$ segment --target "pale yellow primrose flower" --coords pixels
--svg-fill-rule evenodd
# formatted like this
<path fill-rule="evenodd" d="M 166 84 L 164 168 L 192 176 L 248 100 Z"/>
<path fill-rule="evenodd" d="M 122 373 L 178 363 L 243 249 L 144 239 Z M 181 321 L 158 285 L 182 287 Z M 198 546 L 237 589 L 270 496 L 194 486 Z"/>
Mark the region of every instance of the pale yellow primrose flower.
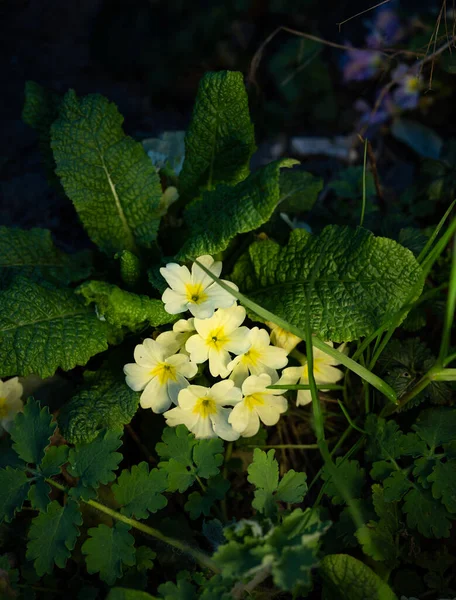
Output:
<path fill-rule="evenodd" d="M 23 388 L 19 382 L 17 377 L 14 377 L 5 382 L 0 379 L 0 432 L 1 434 L 2 428 L 9 431 L 15 417 L 23 408 L 22 396 Z"/>
<path fill-rule="evenodd" d="M 239 432 L 244 437 L 250 437 L 255 435 L 259 431 L 260 421 L 269 426 L 274 425 L 279 421 L 280 415 L 286 411 L 288 406 L 286 398 L 282 395 L 285 391 L 281 390 L 266 389 L 272 383 L 270 376 L 266 374 L 258 376 L 252 375 L 247 378 L 242 385 L 243 400 L 234 406 L 228 419 L 234 430 Z"/>
<path fill-rule="evenodd" d="M 208 438 L 219 437 L 227 441 L 233 441 L 239 438 L 239 433 L 235 431 L 228 422 L 230 409 L 224 407 L 236 405 L 242 398 L 241 390 L 235 387 L 231 380 L 225 380 L 214 384 L 211 388 L 195 385 L 191 385 L 181 391 L 178 398 L 178 407 L 172 409 L 164 414 L 168 426 L 174 427 L 183 423 L 197 438 Z"/>
<path fill-rule="evenodd" d="M 335 368 L 340 362 L 315 347 L 313 348 L 314 368 L 314 377 L 317 384 L 333 384 L 343 378 L 344 374 L 340 369 Z M 308 364 L 306 360 L 301 367 L 289 367 L 284 370 L 278 384 L 295 384 L 299 382 L 301 384 L 309 384 L 308 369 Z M 310 390 L 298 390 L 297 399 L 297 406 L 305 405 L 312 402 Z M 345 348 L 345 343 L 337 349 L 343 352 Z M 333 347 L 333 341 L 325 342 L 328 346 Z M 327 391 L 322 388 L 321 391 Z"/>
<path fill-rule="evenodd" d="M 210 319 L 194 319 L 194 324 L 197 334 L 190 337 L 186 343 L 186 349 L 189 353 L 192 361 L 199 364 L 209 360 L 209 369 L 212 376 L 226 378 L 230 372 L 228 366 L 231 361 L 230 352 L 237 355 L 245 353 L 250 348 L 249 330 L 246 326 L 240 327 L 246 316 L 246 310 L 240 306 L 234 306 L 226 309 L 219 309 Z"/>
<path fill-rule="evenodd" d="M 182 354 L 174 354 L 169 347 L 151 339 L 145 339 L 143 344 L 137 345 L 134 352 L 135 363 L 131 363 L 124 366 L 124 371 L 127 385 L 135 391 L 144 390 L 140 398 L 140 403 L 143 408 L 150 408 L 156 413 L 162 413 L 168 409 L 172 403 L 177 404 L 178 393 L 189 385 L 187 378 L 191 378 L 196 375 L 198 368 L 196 364 L 189 361 L 188 357 Z"/>
<path fill-rule="evenodd" d="M 179 352 L 188 355 L 187 351 L 185 349 L 185 345 L 187 341 L 196 331 L 194 325 L 194 318 L 182 319 L 176 322 L 173 326 L 173 330 L 164 332 L 157 336 L 156 341 L 161 344 L 167 346 L 173 354 Z"/>
<path fill-rule="evenodd" d="M 175 263 L 168 263 L 165 268 L 161 268 L 160 272 L 170 287 L 166 289 L 162 296 L 166 311 L 171 314 L 178 314 L 189 310 L 193 316 L 203 319 L 209 318 L 213 315 L 216 308 L 227 308 L 233 305 L 236 301 L 234 297 L 215 282 L 194 262 L 191 273 L 186 266 L 181 266 Z M 222 262 L 215 262 L 211 256 L 205 255 L 197 259 L 216 276 L 220 276 L 222 268 Z M 229 286 L 237 291 L 237 286 L 230 282 L 222 280 Z"/>
<path fill-rule="evenodd" d="M 287 331 L 278 325 L 272 322 L 267 322 L 265 323 L 271 330 L 270 338 L 273 345 L 284 349 L 288 355 L 302 340 L 299 337 Z"/>
<path fill-rule="evenodd" d="M 232 371 L 230 377 L 239 388 L 249 375 L 256 375 L 267 374 L 271 379 L 275 383 L 278 379 L 277 369 L 285 367 L 288 362 L 286 350 L 271 346 L 268 331 L 255 327 L 250 329 L 248 335 L 250 343 L 250 348 L 243 354 L 234 358 L 228 365 L 228 370 Z"/>

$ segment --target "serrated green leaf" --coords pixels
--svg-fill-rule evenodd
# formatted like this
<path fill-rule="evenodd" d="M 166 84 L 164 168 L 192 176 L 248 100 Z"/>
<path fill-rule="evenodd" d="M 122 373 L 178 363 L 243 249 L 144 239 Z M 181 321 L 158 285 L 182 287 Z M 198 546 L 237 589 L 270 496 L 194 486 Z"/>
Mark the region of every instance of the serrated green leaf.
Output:
<path fill-rule="evenodd" d="M 455 459 L 447 461 L 446 463 L 440 462 L 436 464 L 431 475 L 428 477 L 428 481 L 432 483 L 432 494 L 435 499 L 440 499 L 450 513 L 456 513 L 456 460 Z"/>
<path fill-rule="evenodd" d="M 390 461 L 404 455 L 411 456 L 419 456 L 424 454 L 427 450 L 425 445 L 414 433 L 405 434 L 399 429 L 399 425 L 393 420 L 386 420 L 370 414 L 366 420 L 365 427 L 368 434 L 368 444 L 366 453 L 369 460 L 381 459 Z"/>
<path fill-rule="evenodd" d="M 43 279 L 53 282 L 66 284 L 86 278 L 90 273 L 91 268 L 90 261 L 90 255 L 86 252 L 70 255 L 63 252 L 56 247 L 52 240 L 50 231 L 45 229 L 37 229 L 25 230 L 0 226 L 0 283 L 5 289 L 15 276 L 20 275 L 34 281 L 39 281 Z"/>
<path fill-rule="evenodd" d="M 281 198 L 280 191 L 280 168 L 293 166 L 297 161 L 290 159 L 283 159 L 271 163 L 259 169 L 245 180 L 234 187 L 219 185 L 214 191 L 204 192 L 201 199 L 194 202 L 188 206 L 184 216 L 189 228 L 189 237 L 177 256 L 179 260 L 193 259 L 201 255 L 208 254 L 214 255 L 226 249 L 230 241 L 238 234 L 253 231 L 268 221 Z"/>
<path fill-rule="evenodd" d="M 82 553 L 86 555 L 87 572 L 90 574 L 99 573 L 101 579 L 109 585 L 113 585 L 116 580 L 122 576 L 123 570 L 123 565 L 133 566 L 135 562 L 134 537 L 129 533 L 130 526 L 118 521 L 112 528 L 101 523 L 98 527 L 89 529 L 88 533 L 90 537 L 85 541 L 82 547 Z"/>
<path fill-rule="evenodd" d="M 421 412 L 412 428 L 420 438 L 426 442 L 431 449 L 435 449 L 436 447 L 453 441 L 455 437 L 456 425 L 456 409 L 447 407 L 442 407 L 436 408 L 434 407 Z"/>
<path fill-rule="evenodd" d="M 279 206 L 280 211 L 291 213 L 301 213 L 310 211 L 317 199 L 319 193 L 323 187 L 323 180 L 307 172 L 295 169 L 281 171 L 280 176 L 280 188 L 281 198 Z"/>
<path fill-rule="evenodd" d="M 105 600 L 157 600 L 157 597 L 151 595 L 146 592 L 140 590 L 124 588 L 119 587 L 115 587 L 110 590 Z"/>
<path fill-rule="evenodd" d="M 407 526 L 413 529 L 416 529 L 423 535 L 428 538 L 433 537 L 438 539 L 449 537 L 451 526 L 451 516 L 442 505 L 441 503 L 433 499 L 429 491 L 416 487 L 407 493 L 404 500 L 403 511 L 407 516 Z"/>
<path fill-rule="evenodd" d="M 301 503 L 308 490 L 306 481 L 308 476 L 304 473 L 299 473 L 291 469 L 284 476 L 281 480 L 277 489 L 275 499 L 282 502 L 291 503 Z"/>
<path fill-rule="evenodd" d="M 167 474 L 164 470 L 152 469 L 149 473 L 149 466 L 145 461 L 138 465 L 134 465 L 131 470 L 123 470 L 116 483 L 111 487 L 116 500 L 122 507 L 121 512 L 126 515 L 138 519 L 147 519 L 150 513 L 154 513 L 163 508 L 167 505 L 167 499 L 161 494 L 168 488 Z"/>
<path fill-rule="evenodd" d="M 9 522 L 14 518 L 15 513 L 21 509 L 24 501 L 26 500 L 29 490 L 30 484 L 26 474 L 23 470 L 6 467 L 6 469 L 0 469 L 0 523 L 4 521 Z"/>
<path fill-rule="evenodd" d="M 62 435 L 71 443 L 86 443 L 91 442 L 102 428 L 117 430 L 131 421 L 138 408 L 140 393 L 131 390 L 126 384 L 122 370 L 116 366 L 106 365 L 94 374 L 86 377 L 86 385 L 72 398 L 70 402 L 63 406 L 58 416 L 58 422 Z"/>
<path fill-rule="evenodd" d="M 98 317 L 112 325 L 119 328 L 125 327 L 132 331 L 136 331 L 146 325 L 156 327 L 175 322 L 177 317 L 166 312 L 162 300 L 152 299 L 144 295 L 140 295 L 125 291 L 118 287 L 103 281 L 96 281 L 92 280 L 84 283 L 77 288 L 76 293 L 84 297 L 86 304 L 95 304 Z"/>
<path fill-rule="evenodd" d="M 217 475 L 220 471 L 219 467 L 223 462 L 223 456 L 224 446 L 223 441 L 219 438 L 214 438 L 205 440 L 198 441 L 193 450 L 193 460 L 196 466 L 198 476 L 208 479 Z"/>
<path fill-rule="evenodd" d="M 325 228 L 319 236 L 313 236 L 302 230 L 293 230 L 287 246 L 283 247 L 270 240 L 253 243 L 235 267 L 230 279 L 254 301 L 297 327 L 305 328 L 308 297 L 311 308 L 311 325 L 313 332 L 323 338 L 338 342 L 355 340 L 372 333 L 406 304 L 420 295 L 423 285 L 422 270 L 411 252 L 390 239 L 377 237 L 363 228 L 353 229 L 332 225 Z"/>
<path fill-rule="evenodd" d="M 49 478 L 60 473 L 60 467 L 68 461 L 69 449 L 65 444 L 60 446 L 53 446 L 47 449 L 44 457 L 39 466 L 39 469 L 43 477 Z"/>
<path fill-rule="evenodd" d="M 11 430 L 11 437 L 13 441 L 13 447 L 21 459 L 28 463 L 39 464 L 44 456 L 45 449 L 49 444 L 50 439 L 56 427 L 56 423 L 52 423 L 52 415 L 50 415 L 48 407 L 41 408 L 40 404 L 31 397 L 24 406 L 23 412 L 17 414 L 13 423 Z"/>
<path fill-rule="evenodd" d="M 391 589 L 375 572 L 362 562 L 346 554 L 334 554 L 325 556 L 320 565 L 319 570 L 324 582 L 325 588 L 325 599 L 332 600 L 397 600 L 397 597 Z"/>
<path fill-rule="evenodd" d="M 60 187 L 58 179 L 55 174 L 55 162 L 50 144 L 50 127 L 59 114 L 59 108 L 62 100 L 59 94 L 44 88 L 35 82 L 31 81 L 27 81 L 25 85 L 25 101 L 22 113 L 22 120 L 36 131 L 43 161 L 47 174 L 48 178 L 53 185 Z"/>
<path fill-rule="evenodd" d="M 184 194 L 196 196 L 199 188 L 212 188 L 218 184 L 223 183 L 234 185 L 246 178 L 249 172 L 249 164 L 251 156 L 256 149 L 253 126 L 250 120 L 247 97 L 242 74 L 238 72 L 221 71 L 214 73 L 207 73 L 201 80 L 193 111 L 192 119 L 185 137 L 185 158 L 179 180 L 180 188 Z"/>
<path fill-rule="evenodd" d="M 90 491 L 95 489 L 101 484 L 107 484 L 114 480 L 115 476 L 114 472 L 122 459 L 122 454 L 115 452 L 122 444 L 120 437 L 123 433 L 120 431 L 101 431 L 92 442 L 85 444 L 78 444 L 70 450 L 68 472 L 74 477 L 79 477 L 78 487 L 71 488 L 70 494 L 76 496 L 86 493 L 85 487 Z"/>
<path fill-rule="evenodd" d="M 186 465 L 179 462 L 173 459 L 168 460 L 170 461 L 160 462 L 158 466 L 168 474 L 168 491 L 174 492 L 175 491 L 184 492 L 192 485 L 195 480 L 195 476 Z"/>
<path fill-rule="evenodd" d="M 155 240 L 159 222 L 158 209 L 162 194 L 159 178 L 155 169 L 140 143 L 125 135 L 122 129 L 123 119 L 116 107 L 105 98 L 97 94 L 78 99 L 74 91 L 70 90 L 65 96 L 60 108 L 59 117 L 51 127 L 51 143 L 57 167 L 56 172 L 59 176 L 66 193 L 72 201 L 91 239 L 105 252 L 111 255 L 123 250 L 135 252 L 137 245 L 149 247 Z"/>
<path fill-rule="evenodd" d="M 172 458 L 183 464 L 191 465 L 193 448 L 197 442 L 193 436 L 184 425 L 180 425 L 175 428 L 167 427 L 163 430 L 162 437 L 162 442 L 156 443 L 156 451 L 161 459 L 170 459 Z"/>
<path fill-rule="evenodd" d="M 335 464 L 339 474 L 340 480 L 344 482 L 346 489 L 348 489 L 352 498 L 360 498 L 362 495 L 362 489 L 365 483 L 365 470 L 361 468 L 357 460 L 343 460 L 343 457 L 338 457 Z M 322 475 L 323 480 L 328 482 L 325 487 L 325 494 L 332 498 L 332 504 L 344 504 L 345 502 L 340 493 L 338 488 L 331 478 L 329 471 L 324 467 Z"/>
<path fill-rule="evenodd" d="M 52 573 L 55 563 L 59 568 L 64 568 L 79 535 L 78 526 L 82 525 L 82 517 L 78 505 L 70 499 L 63 508 L 57 501 L 50 502 L 46 512 L 41 513 L 33 519 L 28 536 L 27 553 L 27 560 L 33 560 L 36 572 L 40 577 L 47 573 Z"/>
<path fill-rule="evenodd" d="M 148 547 L 143 545 L 144 546 L 138 546 L 135 548 L 136 560 L 136 569 L 140 572 L 150 570 L 153 568 L 154 564 L 153 562 L 157 555 L 157 554 Z"/>
<path fill-rule="evenodd" d="M 410 488 L 412 485 L 408 478 L 407 473 L 403 471 L 394 471 L 388 478 L 384 480 L 383 484 L 384 488 L 384 497 L 387 502 L 392 502 L 401 500 L 402 498 Z"/>
<path fill-rule="evenodd" d="M 274 493 L 277 489 L 279 481 L 279 475 L 278 462 L 274 459 L 275 451 L 271 450 L 267 453 L 255 447 L 253 457 L 253 461 L 248 468 L 248 481 L 256 486 L 255 497 L 252 503 L 252 507 L 268 516 L 272 514 L 275 510 Z"/>
<path fill-rule="evenodd" d="M 197 519 L 200 515 L 209 516 L 212 507 L 215 502 L 223 499 L 230 486 L 229 482 L 219 475 L 209 480 L 208 485 L 204 493 L 194 492 L 190 494 L 184 507 L 189 513 L 192 520 Z"/>
<path fill-rule="evenodd" d="M 160 596 L 164 600 L 196 600 L 197 598 L 195 586 L 188 581 L 182 578 L 175 583 L 173 582 L 167 582 L 159 586 L 158 589 Z"/>
<path fill-rule="evenodd" d="M 28 496 L 32 507 L 33 508 L 42 512 L 46 512 L 48 506 L 50 502 L 49 494 L 51 490 L 50 485 L 45 482 L 44 479 L 38 479 L 35 483 L 30 489 Z"/>
<path fill-rule="evenodd" d="M 0 293 L 0 376 L 36 374 L 43 378 L 53 375 L 58 368 L 69 370 L 79 365 L 85 365 L 92 356 L 107 349 L 107 332 L 106 325 L 97 319 L 95 314 L 69 289 L 53 289 L 40 285 L 19 276 L 8 289 Z"/>

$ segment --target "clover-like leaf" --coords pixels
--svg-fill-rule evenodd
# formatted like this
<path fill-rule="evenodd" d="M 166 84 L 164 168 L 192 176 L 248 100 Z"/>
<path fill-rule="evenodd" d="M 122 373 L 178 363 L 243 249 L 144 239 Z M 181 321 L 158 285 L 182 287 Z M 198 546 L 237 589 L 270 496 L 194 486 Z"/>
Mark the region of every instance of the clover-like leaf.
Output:
<path fill-rule="evenodd" d="M 306 481 L 307 477 L 306 473 L 300 472 L 295 472 L 292 468 L 284 475 L 280 482 L 276 492 L 275 499 L 282 502 L 291 503 L 299 503 L 303 501 L 303 499 L 307 492 L 308 488 Z"/>
<path fill-rule="evenodd" d="M 129 517 L 133 516 L 138 519 L 145 519 L 149 516 L 149 512 L 153 513 L 163 508 L 167 505 L 167 498 L 161 494 L 168 488 L 167 474 L 164 470 L 152 469 L 149 473 L 149 466 L 145 461 L 138 465 L 134 465 L 131 470 L 123 470 L 112 488 L 116 500 L 122 507 L 121 512 Z"/>
<path fill-rule="evenodd" d="M 253 458 L 253 462 L 248 466 L 248 481 L 256 486 L 255 497 L 252 503 L 253 508 L 268 515 L 272 514 L 275 509 L 274 494 L 277 489 L 279 481 L 278 461 L 274 457 L 275 453 L 272 449 L 267 453 L 255 447 Z"/>

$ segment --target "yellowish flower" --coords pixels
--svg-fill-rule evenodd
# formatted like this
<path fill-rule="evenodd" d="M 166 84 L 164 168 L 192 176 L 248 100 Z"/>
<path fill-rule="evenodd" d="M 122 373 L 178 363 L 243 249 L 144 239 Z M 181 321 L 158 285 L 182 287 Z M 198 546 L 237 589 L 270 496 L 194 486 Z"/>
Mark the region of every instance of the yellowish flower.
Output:
<path fill-rule="evenodd" d="M 137 345 L 134 352 L 135 363 L 131 363 L 124 366 L 124 371 L 127 385 L 135 391 L 143 391 L 139 401 L 143 408 L 150 408 L 156 413 L 162 413 L 168 409 L 172 403 L 177 404 L 179 392 L 189 385 L 188 378 L 194 377 L 197 372 L 197 365 L 189 361 L 188 357 L 182 354 L 173 354 L 172 349 L 151 339 L 145 339 L 143 344 Z"/>
<path fill-rule="evenodd" d="M 264 329 L 256 327 L 250 329 L 248 335 L 250 343 L 250 347 L 245 353 L 234 358 L 228 365 L 228 370 L 232 371 L 230 377 L 239 388 L 249 375 L 260 375 L 264 373 L 268 375 L 274 383 L 278 378 L 277 369 L 285 367 L 288 361 L 286 351 L 282 348 L 278 348 L 270 345 L 270 340 L 268 332 Z"/>
<path fill-rule="evenodd" d="M 156 341 L 161 344 L 167 346 L 173 354 L 179 352 L 184 354 L 188 354 L 184 347 L 187 341 L 196 331 L 194 325 L 194 318 L 182 319 L 176 322 L 173 326 L 173 330 L 164 332 L 157 336 Z"/>
<path fill-rule="evenodd" d="M 337 360 L 315 347 L 313 348 L 314 368 L 314 376 L 315 380 L 318 385 L 333 384 L 343 378 L 344 374 L 340 369 L 334 368 L 341 363 Z M 295 367 L 289 367 L 283 370 L 281 379 L 276 383 L 283 384 L 309 384 L 308 364 L 305 357 L 301 366 Z M 312 401 L 310 390 L 298 390 L 297 399 L 297 406 L 306 405 Z M 345 343 L 337 349 L 343 352 L 345 348 Z M 329 341 L 327 345 L 333 348 L 333 342 Z M 321 391 L 327 391 L 322 388 Z"/>
<path fill-rule="evenodd" d="M 22 399 L 23 387 L 19 382 L 17 376 L 4 382 L 0 379 L 0 432 L 1 434 L 2 428 L 9 431 L 16 415 L 22 411 L 23 405 Z"/>
<path fill-rule="evenodd" d="M 252 437 L 259 431 L 260 421 L 269 426 L 276 424 L 280 418 L 280 415 L 286 411 L 288 406 L 287 400 L 283 395 L 283 390 L 266 389 L 272 382 L 268 374 L 263 374 L 259 376 L 252 375 L 247 378 L 242 385 L 242 393 L 244 397 L 241 402 L 234 406 L 228 419 L 232 426 L 237 431 L 244 437 Z"/>
<path fill-rule="evenodd" d="M 214 384 L 211 388 L 195 385 L 191 385 L 181 391 L 178 400 L 178 407 L 171 409 L 164 414 L 168 426 L 173 427 L 183 423 L 197 438 L 210 438 L 218 436 L 227 441 L 233 441 L 239 438 L 239 433 L 235 431 L 227 421 L 231 410 L 225 406 L 232 406 L 238 403 L 242 397 L 241 391 L 235 387 L 231 380 L 225 380 Z"/>
<path fill-rule="evenodd" d="M 266 322 L 266 324 L 271 330 L 270 338 L 273 345 L 284 349 L 288 355 L 302 340 L 299 337 L 287 331 L 278 325 L 272 322 Z"/>
<path fill-rule="evenodd" d="M 234 306 L 226 309 L 219 309 L 210 319 L 201 319 L 195 318 L 194 323 L 197 333 L 189 338 L 186 344 L 186 349 L 189 353 L 192 361 L 199 364 L 209 360 L 209 369 L 212 376 L 226 378 L 230 372 L 228 366 L 231 361 L 230 352 L 237 355 L 245 353 L 250 348 L 249 331 L 248 327 L 240 327 L 246 316 L 246 310 L 240 306 Z"/>

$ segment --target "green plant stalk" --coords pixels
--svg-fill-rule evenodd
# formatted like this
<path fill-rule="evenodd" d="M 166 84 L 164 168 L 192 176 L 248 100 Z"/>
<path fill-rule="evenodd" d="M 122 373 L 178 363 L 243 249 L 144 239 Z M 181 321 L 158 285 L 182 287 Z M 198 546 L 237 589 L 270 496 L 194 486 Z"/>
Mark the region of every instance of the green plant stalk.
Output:
<path fill-rule="evenodd" d="M 310 390 L 310 384 L 276 384 L 274 385 L 267 386 L 267 389 L 300 390 Z M 317 384 L 317 389 L 327 390 L 331 391 L 334 390 L 343 390 L 345 386 L 334 384 Z"/>
<path fill-rule="evenodd" d="M 451 204 L 438 224 L 435 229 L 425 246 L 419 255 L 417 261 L 421 264 L 426 260 L 426 256 L 428 252 L 441 230 L 456 203 L 455 199 Z"/>
<path fill-rule="evenodd" d="M 219 569 L 208 555 L 176 539 L 165 535 L 158 530 L 126 516 L 94 500 L 89 500 L 79 499 L 84 503 L 108 515 L 114 519 L 122 522 L 136 529 L 189 555 L 203 567 L 211 570 L 216 573 L 220 572 Z M 45 481 L 56 488 L 68 494 L 68 489 L 62 485 L 47 477 Z"/>
<path fill-rule="evenodd" d="M 338 403 L 347 421 L 352 428 L 359 432 L 363 434 L 367 434 L 367 432 L 363 429 L 358 426 L 353 422 L 346 409 L 343 403 L 339 400 Z"/>
<path fill-rule="evenodd" d="M 445 318 L 441 343 L 438 360 L 441 365 L 443 362 L 448 355 L 451 337 L 451 332 L 453 324 L 456 305 L 456 235 L 453 240 L 452 261 L 449 284 L 448 296 L 446 306 Z"/>
<path fill-rule="evenodd" d="M 341 365 L 342 364 L 365 380 L 389 399 L 392 403 L 397 403 L 397 396 L 393 389 L 384 381 L 364 367 L 336 349 L 330 347 L 317 337 L 313 336 L 312 341 L 314 346 L 330 356 L 337 359 Z M 273 322 L 291 333 L 293 333 L 302 339 L 305 339 L 305 332 L 260 306 L 250 299 L 242 294 L 234 290 L 217 277 L 199 261 L 195 261 L 201 268 L 206 273 L 224 289 L 236 298 L 244 305 L 266 320 Z"/>
<path fill-rule="evenodd" d="M 443 367 L 445 367 L 452 362 L 456 360 L 456 353 L 455 353 L 451 355 L 450 355 L 444 359 L 443 363 Z"/>
<path fill-rule="evenodd" d="M 432 379 L 434 381 L 456 381 L 456 368 L 449 369 L 443 368 L 442 369 L 438 371 L 433 374 Z"/>
<path fill-rule="evenodd" d="M 452 220 L 452 221 L 445 232 L 434 247 L 427 257 L 423 262 L 422 266 L 425 278 L 428 275 L 431 269 L 435 262 L 446 247 L 451 239 L 451 238 L 456 231 L 456 218 Z"/>

